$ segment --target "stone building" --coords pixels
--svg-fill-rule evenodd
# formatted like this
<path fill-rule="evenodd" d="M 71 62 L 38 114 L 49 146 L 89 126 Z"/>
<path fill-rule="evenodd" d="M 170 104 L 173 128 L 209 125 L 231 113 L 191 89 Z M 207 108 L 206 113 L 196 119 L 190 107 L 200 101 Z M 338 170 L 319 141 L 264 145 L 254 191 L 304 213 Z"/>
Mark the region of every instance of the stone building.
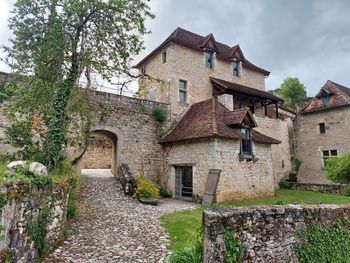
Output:
<path fill-rule="evenodd" d="M 325 160 L 334 156 L 339 156 L 344 154 L 350 152 L 350 89 L 328 80 L 315 97 L 301 111 L 300 115 L 297 119 L 296 128 L 297 156 L 302 162 L 298 175 L 298 181 L 305 183 L 329 183 L 325 175 Z"/>
<path fill-rule="evenodd" d="M 139 81 L 139 90 L 141 98 L 169 104 L 171 128 L 161 142 L 165 151 L 165 161 L 164 175 L 168 187 L 175 197 L 189 197 L 193 195 L 203 195 L 208 175 L 209 169 L 221 169 L 221 176 L 218 187 L 218 200 L 222 201 L 233 198 L 249 197 L 273 194 L 276 184 L 280 178 L 288 174 L 291 169 L 289 135 L 294 113 L 281 105 L 283 100 L 265 91 L 265 79 L 271 73 L 255 65 L 246 59 L 239 45 L 229 46 L 216 41 L 213 35 L 201 36 L 178 27 L 163 43 L 136 65 L 142 76 Z"/>

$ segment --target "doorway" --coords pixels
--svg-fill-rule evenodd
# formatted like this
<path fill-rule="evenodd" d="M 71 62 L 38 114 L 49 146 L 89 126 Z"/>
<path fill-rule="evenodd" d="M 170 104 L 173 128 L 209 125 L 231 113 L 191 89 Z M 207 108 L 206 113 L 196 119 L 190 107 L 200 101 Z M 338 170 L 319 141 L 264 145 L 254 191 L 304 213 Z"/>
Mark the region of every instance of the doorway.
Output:
<path fill-rule="evenodd" d="M 175 197 L 178 198 L 188 199 L 192 199 L 193 195 L 193 167 L 191 166 L 175 166 Z"/>

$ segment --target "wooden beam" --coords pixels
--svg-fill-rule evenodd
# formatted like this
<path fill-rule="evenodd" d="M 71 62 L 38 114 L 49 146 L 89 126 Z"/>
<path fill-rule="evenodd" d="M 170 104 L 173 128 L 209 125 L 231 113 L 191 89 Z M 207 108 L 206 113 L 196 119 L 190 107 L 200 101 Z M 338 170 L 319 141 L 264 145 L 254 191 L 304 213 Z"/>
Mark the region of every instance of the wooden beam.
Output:
<path fill-rule="evenodd" d="M 275 103 L 276 109 L 276 118 L 280 117 L 279 116 L 278 107 L 278 103 L 279 102 Z"/>

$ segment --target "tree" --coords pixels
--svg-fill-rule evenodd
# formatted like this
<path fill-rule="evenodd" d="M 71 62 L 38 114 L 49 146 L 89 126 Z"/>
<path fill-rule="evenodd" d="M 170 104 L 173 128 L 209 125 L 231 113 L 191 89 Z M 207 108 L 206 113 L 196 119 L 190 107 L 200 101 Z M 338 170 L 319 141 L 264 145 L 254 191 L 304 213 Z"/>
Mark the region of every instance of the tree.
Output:
<path fill-rule="evenodd" d="M 326 174 L 328 178 L 329 179 L 336 183 L 344 183 L 349 184 L 350 182 L 350 153 L 349 153 L 339 157 L 333 157 L 326 160 Z"/>
<path fill-rule="evenodd" d="M 307 96 L 306 95 L 306 89 L 304 85 L 302 84 L 298 78 L 294 78 L 288 77 L 290 78 L 285 79 L 281 85 L 279 91 L 279 95 L 285 100 L 285 104 L 288 106 L 295 108 L 301 107 L 305 104 Z"/>
<path fill-rule="evenodd" d="M 37 151 L 41 151 L 41 159 L 51 170 L 61 161 L 66 142 L 67 107 L 72 97 L 72 91 L 81 75 L 85 73 L 88 79 L 91 72 L 99 73 L 106 81 L 111 81 L 114 76 L 122 74 L 131 75 L 130 68 L 132 57 L 140 52 L 143 48 L 142 36 L 147 33 L 145 26 L 145 19 L 153 16 L 150 12 L 148 4 L 149 0 L 51 0 L 17 0 L 10 21 L 10 27 L 14 33 L 11 47 L 5 47 L 8 55 L 7 60 L 13 71 L 15 76 L 21 76 L 21 81 L 15 80 L 13 86 L 14 95 L 9 107 L 10 116 L 18 121 L 26 120 L 30 124 L 34 117 L 40 117 L 47 128 L 42 145 L 36 144 Z"/>

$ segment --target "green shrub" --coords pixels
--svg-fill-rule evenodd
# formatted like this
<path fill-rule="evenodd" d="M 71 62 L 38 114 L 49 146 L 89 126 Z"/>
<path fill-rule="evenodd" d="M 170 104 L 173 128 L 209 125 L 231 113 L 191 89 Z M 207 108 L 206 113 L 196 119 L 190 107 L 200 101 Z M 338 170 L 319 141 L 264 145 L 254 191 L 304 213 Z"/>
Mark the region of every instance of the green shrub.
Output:
<path fill-rule="evenodd" d="M 154 107 L 152 112 L 153 118 L 154 116 L 155 121 L 161 124 L 165 122 L 167 117 L 166 112 L 162 107 Z"/>
<path fill-rule="evenodd" d="M 343 193 L 345 196 L 350 196 L 350 187 L 348 188 L 346 188 Z"/>
<path fill-rule="evenodd" d="M 275 204 L 276 205 L 284 205 L 284 204 L 283 200 L 277 200 Z"/>
<path fill-rule="evenodd" d="M 150 180 L 140 176 L 136 178 L 137 184 L 136 193 L 135 191 L 134 197 L 138 199 L 153 200 L 158 200 L 159 198 L 159 191 L 160 191 L 158 186 Z"/>
<path fill-rule="evenodd" d="M 171 195 L 166 189 L 162 188 L 160 188 L 160 193 L 159 191 L 160 195 L 161 196 L 166 198 L 171 197 Z"/>
<path fill-rule="evenodd" d="M 306 231 L 298 232 L 297 231 L 296 235 L 301 241 L 301 242 L 294 244 L 293 248 L 297 255 L 300 263 L 318 263 L 320 262 L 349 263 L 350 255 L 350 233 L 348 227 L 349 227 L 348 223 L 344 223 L 336 222 L 333 226 L 329 227 L 319 226 L 313 226 L 309 227 Z"/>
<path fill-rule="evenodd" d="M 289 189 L 290 187 L 290 186 L 287 180 L 283 178 L 281 180 L 280 178 L 279 185 L 280 189 Z"/>
<path fill-rule="evenodd" d="M 349 153 L 339 157 L 333 157 L 326 160 L 326 174 L 328 178 L 329 179 L 334 182 L 339 183 L 350 183 L 350 153 Z"/>

